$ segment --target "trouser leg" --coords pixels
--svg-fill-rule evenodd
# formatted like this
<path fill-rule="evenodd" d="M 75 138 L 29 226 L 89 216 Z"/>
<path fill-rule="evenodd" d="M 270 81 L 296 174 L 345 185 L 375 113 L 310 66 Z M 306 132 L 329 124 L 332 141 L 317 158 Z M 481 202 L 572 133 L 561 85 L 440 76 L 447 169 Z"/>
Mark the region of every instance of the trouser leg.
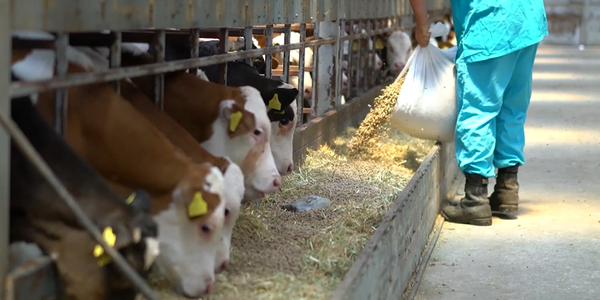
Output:
<path fill-rule="evenodd" d="M 538 44 L 517 51 L 515 67 L 511 78 L 505 90 L 502 107 L 499 114 L 496 118 L 496 143 L 493 162 L 498 169 L 498 174 L 493 192 L 489 199 L 492 210 L 516 215 L 518 208 L 519 197 L 518 195 L 519 187 L 517 175 L 519 166 L 525 163 L 524 153 L 525 137 L 524 127 L 527 110 L 529 106 L 532 93 L 532 71 L 535 58 L 537 52 Z"/>

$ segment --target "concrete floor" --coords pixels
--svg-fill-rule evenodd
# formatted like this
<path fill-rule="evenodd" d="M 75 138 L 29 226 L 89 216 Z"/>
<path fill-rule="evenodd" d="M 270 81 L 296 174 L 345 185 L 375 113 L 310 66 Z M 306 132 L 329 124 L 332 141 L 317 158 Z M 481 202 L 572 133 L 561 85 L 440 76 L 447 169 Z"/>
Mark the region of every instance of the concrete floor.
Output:
<path fill-rule="evenodd" d="M 511 299 L 554 299 L 567 300 L 600 299 L 600 48 L 588 48 L 581 52 L 574 46 L 540 46 L 534 69 L 533 95 L 526 125 L 526 165 L 520 170 L 521 200 L 518 220 L 505 220 L 494 218 L 492 227 L 480 227 L 445 223 L 422 280 L 416 299 L 420 300 Z M 489 192 L 493 189 L 494 181 L 490 181 Z"/>

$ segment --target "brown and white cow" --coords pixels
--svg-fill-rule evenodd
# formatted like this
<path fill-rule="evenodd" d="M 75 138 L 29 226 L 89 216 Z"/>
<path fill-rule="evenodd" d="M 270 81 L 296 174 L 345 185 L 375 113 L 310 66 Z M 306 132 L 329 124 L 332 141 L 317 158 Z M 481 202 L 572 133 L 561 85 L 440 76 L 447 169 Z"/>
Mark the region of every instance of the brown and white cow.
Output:
<path fill-rule="evenodd" d="M 271 133 L 271 126 L 261 95 L 257 89 L 249 86 L 237 87 L 230 87 L 206 81 L 184 71 L 179 71 L 165 74 L 164 89 L 164 111 L 175 120 L 184 128 L 206 149 L 214 155 L 220 155 L 228 157 L 241 168 L 245 178 L 245 191 L 244 200 L 253 200 L 262 198 L 265 194 L 274 192 L 281 187 L 281 176 L 276 167 L 270 145 Z M 155 60 L 151 55 L 141 50 L 135 45 L 124 43 L 122 47 L 122 66 L 136 66 L 151 63 Z M 143 76 L 130 79 L 147 95 L 152 95 L 154 80 L 152 76 Z"/>
<path fill-rule="evenodd" d="M 239 87 L 244 86 L 252 86 L 260 92 L 266 107 L 268 116 L 271 123 L 271 135 L 270 144 L 277 168 L 281 175 L 286 175 L 291 173 L 293 169 L 293 138 L 297 121 L 297 108 L 295 100 L 299 91 L 291 85 L 281 81 L 261 76 L 258 69 L 242 61 L 232 61 L 227 63 L 228 70 L 227 75 L 227 85 Z M 170 61 L 186 59 L 190 58 L 189 41 L 170 41 L 165 46 L 165 60 Z M 197 76 L 207 81 L 219 82 L 220 71 L 218 65 L 199 67 Z M 199 44 L 199 57 L 206 57 L 220 54 L 218 39 L 214 41 L 205 41 Z M 277 110 L 268 106 L 274 95 L 278 96 L 280 106 Z M 149 48 L 148 53 L 154 54 L 153 48 Z M 148 47 L 147 45 L 139 48 L 144 49 Z"/>
<path fill-rule="evenodd" d="M 190 298 L 197 298 L 209 292 L 214 279 L 214 259 L 224 221 L 224 196 L 223 175 L 218 168 L 208 163 L 194 164 L 170 143 L 167 138 L 129 103 L 116 93 L 108 83 L 97 83 L 68 88 L 68 108 L 65 138 L 78 154 L 82 156 L 122 195 L 128 195 L 136 188 L 146 189 L 153 198 L 151 211 L 160 228 L 159 237 L 161 254 L 155 263 L 158 268 L 162 269 L 179 292 Z M 52 76 L 55 54 L 52 50 L 13 51 L 13 73 L 24 80 L 39 79 L 41 73 Z M 69 73 L 80 73 L 92 70 L 93 64 L 86 55 L 73 48 L 69 48 Z M 54 123 L 54 99 L 52 91 L 39 94 L 36 105 L 48 123 Z M 199 212 L 190 210 L 199 207 Z"/>
<path fill-rule="evenodd" d="M 47 254 L 55 260 L 58 272 L 61 277 L 62 287 L 68 300 L 99 299 L 124 299 L 133 300 L 137 292 L 131 283 L 105 255 L 96 258 L 93 253 L 97 243 L 80 223 L 74 214 L 54 189 L 23 153 L 14 141 L 11 146 L 10 179 L 10 240 L 23 250 L 19 255 L 27 260 L 27 248 L 31 248 L 31 243 L 35 243 Z M 79 206 L 101 233 L 106 231 L 115 235 L 114 248 L 118 250 L 133 269 L 144 276 L 158 254 L 157 225 L 152 219 L 149 213 L 149 198 L 147 194 L 138 190 L 130 205 L 115 193 L 101 176 L 58 135 L 42 117 L 28 97 L 21 97 L 11 101 L 11 116 L 30 143 L 73 197 Z"/>
<path fill-rule="evenodd" d="M 140 91 L 132 84 L 122 79 L 121 84 L 121 94 L 126 99 L 141 113 L 152 123 L 178 148 L 196 163 L 210 162 L 224 171 L 225 192 L 225 212 L 224 210 L 225 221 L 216 255 L 215 271 L 219 272 L 225 269 L 229 262 L 231 239 L 234 225 L 240 213 L 240 208 L 245 189 L 243 173 L 239 167 L 228 159 L 214 156 L 206 150 L 183 128 L 175 121 L 157 107 Z"/>
<path fill-rule="evenodd" d="M 214 156 L 202 147 L 185 129 L 169 116 L 153 104 L 144 93 L 139 90 L 128 80 L 121 80 L 121 95 L 128 101 L 163 133 L 175 146 L 189 157 L 195 162 L 201 162 L 208 161 L 224 170 L 224 176 L 226 188 L 225 193 L 225 224 L 223 229 L 221 242 L 217 252 L 215 267 L 217 272 L 224 270 L 229 262 L 230 255 L 231 239 L 234 225 L 240 213 L 241 202 L 245 190 L 244 185 L 244 178 L 240 168 L 226 157 L 222 158 Z M 106 58 L 107 52 L 102 53 L 104 49 L 93 49 L 89 47 L 77 47 L 78 50 L 86 54 L 94 63 L 95 70 L 108 70 L 110 61 Z"/>

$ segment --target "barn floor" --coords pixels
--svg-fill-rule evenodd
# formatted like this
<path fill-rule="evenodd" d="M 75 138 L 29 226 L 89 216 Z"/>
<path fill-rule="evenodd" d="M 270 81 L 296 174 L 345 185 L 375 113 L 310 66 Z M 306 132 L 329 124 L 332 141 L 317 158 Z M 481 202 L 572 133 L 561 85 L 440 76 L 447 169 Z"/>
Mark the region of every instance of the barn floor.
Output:
<path fill-rule="evenodd" d="M 521 202 L 517 221 L 494 218 L 492 227 L 478 227 L 445 223 L 425 272 L 415 299 L 421 300 L 508 299 L 598 299 L 600 292 L 600 156 L 600 83 L 596 76 L 600 76 L 600 48 L 589 48 L 580 52 L 576 46 L 540 46 L 534 70 L 534 93 L 526 125 L 526 156 L 528 160 L 520 173 Z M 495 182 L 490 181 L 490 194 Z"/>

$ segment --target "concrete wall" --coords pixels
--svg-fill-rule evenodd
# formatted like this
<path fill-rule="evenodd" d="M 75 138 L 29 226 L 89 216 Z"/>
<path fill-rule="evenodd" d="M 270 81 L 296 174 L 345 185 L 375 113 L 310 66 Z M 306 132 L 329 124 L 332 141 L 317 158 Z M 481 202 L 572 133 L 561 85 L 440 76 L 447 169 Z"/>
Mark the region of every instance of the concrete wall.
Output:
<path fill-rule="evenodd" d="M 545 38 L 544 43 L 549 44 L 561 44 L 576 45 L 580 44 L 589 45 L 600 45 L 600 0 L 544 0 L 547 15 L 549 31 L 549 36 Z"/>

